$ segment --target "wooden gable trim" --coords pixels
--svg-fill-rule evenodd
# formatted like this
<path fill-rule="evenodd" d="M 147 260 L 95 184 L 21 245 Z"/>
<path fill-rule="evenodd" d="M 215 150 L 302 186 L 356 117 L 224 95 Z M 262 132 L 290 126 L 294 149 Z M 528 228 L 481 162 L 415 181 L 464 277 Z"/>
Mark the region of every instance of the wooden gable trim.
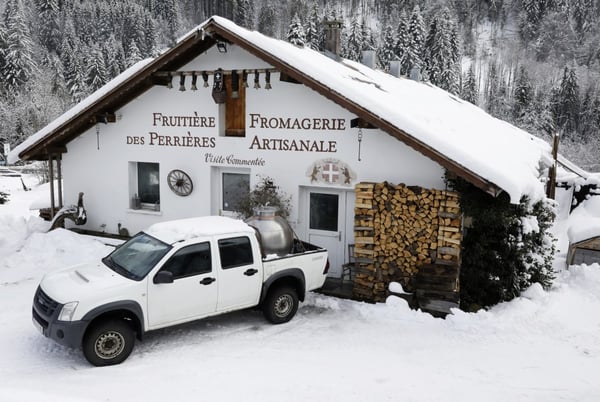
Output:
<path fill-rule="evenodd" d="M 216 39 L 208 36 L 204 37 L 200 35 L 192 35 L 174 47 L 167 51 L 121 84 L 57 128 L 49 135 L 27 148 L 18 155 L 21 160 L 42 160 L 47 159 L 44 149 L 55 146 L 65 147 L 67 143 L 100 121 L 99 116 L 115 115 L 115 111 L 119 109 L 157 84 L 155 73 L 161 71 L 171 71 L 187 63 L 199 54 L 207 50 L 216 43 Z"/>

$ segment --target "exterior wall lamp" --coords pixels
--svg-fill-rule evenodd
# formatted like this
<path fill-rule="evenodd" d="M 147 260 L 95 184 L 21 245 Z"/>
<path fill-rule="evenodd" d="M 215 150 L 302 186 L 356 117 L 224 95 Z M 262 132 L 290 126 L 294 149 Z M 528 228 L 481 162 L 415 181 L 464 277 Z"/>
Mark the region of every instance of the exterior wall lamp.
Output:
<path fill-rule="evenodd" d="M 225 42 L 217 42 L 217 44 L 216 45 L 219 52 L 220 53 L 227 53 L 227 47 Z"/>

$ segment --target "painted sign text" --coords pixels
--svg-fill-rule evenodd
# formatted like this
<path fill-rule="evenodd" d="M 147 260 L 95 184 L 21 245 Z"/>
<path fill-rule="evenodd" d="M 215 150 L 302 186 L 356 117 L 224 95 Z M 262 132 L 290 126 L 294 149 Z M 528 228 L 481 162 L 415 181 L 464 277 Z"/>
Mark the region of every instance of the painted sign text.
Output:
<path fill-rule="evenodd" d="M 346 129 L 345 125 L 346 121 L 342 118 L 296 118 L 274 117 L 264 116 L 260 114 L 250 113 L 250 128 L 271 129 L 309 130 L 321 130 L 342 131 Z"/>
<path fill-rule="evenodd" d="M 300 152 L 317 152 L 336 153 L 337 141 L 312 140 L 280 139 L 270 138 L 260 138 L 255 135 L 249 148 L 249 149 L 258 150 L 283 151 Z"/>
<path fill-rule="evenodd" d="M 205 153 L 205 162 L 213 164 L 221 164 L 241 166 L 264 166 L 266 162 L 263 158 L 245 159 L 239 158 L 233 155 L 215 155 L 211 153 Z"/>
<path fill-rule="evenodd" d="M 170 115 L 164 115 L 159 112 L 152 113 L 153 121 L 153 126 L 172 127 L 203 127 L 212 128 L 216 127 L 216 120 L 214 116 L 199 116 L 197 112 L 194 112 L 194 115 L 190 116 Z"/>

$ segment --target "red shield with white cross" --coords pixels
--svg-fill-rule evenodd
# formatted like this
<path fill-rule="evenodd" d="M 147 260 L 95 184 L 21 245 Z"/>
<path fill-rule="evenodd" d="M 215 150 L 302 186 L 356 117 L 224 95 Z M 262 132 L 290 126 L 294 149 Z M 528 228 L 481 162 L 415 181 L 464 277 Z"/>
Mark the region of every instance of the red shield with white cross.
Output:
<path fill-rule="evenodd" d="M 323 179 L 327 182 L 330 183 L 334 183 L 338 181 L 339 177 L 339 168 L 337 164 L 337 163 L 328 162 L 323 164 L 322 175 Z"/>

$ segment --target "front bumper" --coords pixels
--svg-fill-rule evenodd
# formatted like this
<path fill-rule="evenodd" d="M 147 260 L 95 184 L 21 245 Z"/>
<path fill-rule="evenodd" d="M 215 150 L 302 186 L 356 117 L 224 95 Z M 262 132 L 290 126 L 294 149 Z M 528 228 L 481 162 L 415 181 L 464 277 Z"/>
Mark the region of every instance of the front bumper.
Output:
<path fill-rule="evenodd" d="M 69 347 L 76 348 L 82 344 L 83 337 L 89 321 L 59 321 L 58 316 L 63 306 L 64 305 L 54 302 L 38 288 L 33 304 L 32 311 L 32 317 L 34 325 L 44 336 L 52 339 L 58 343 Z"/>

